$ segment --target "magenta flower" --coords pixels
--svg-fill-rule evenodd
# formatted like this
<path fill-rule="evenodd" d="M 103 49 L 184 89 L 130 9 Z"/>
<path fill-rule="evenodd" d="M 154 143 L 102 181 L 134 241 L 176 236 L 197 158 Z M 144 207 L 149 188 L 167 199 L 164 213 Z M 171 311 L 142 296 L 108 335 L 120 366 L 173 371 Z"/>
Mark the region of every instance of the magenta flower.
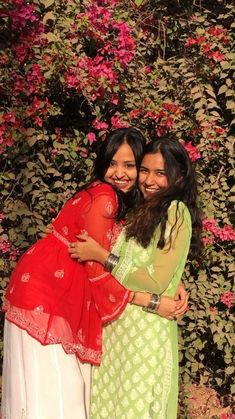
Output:
<path fill-rule="evenodd" d="M 4 254 L 10 251 L 11 242 L 6 240 L 1 236 L 0 239 L 0 251 Z"/>
<path fill-rule="evenodd" d="M 229 308 L 231 308 L 233 305 L 235 301 L 235 294 L 232 293 L 234 292 L 229 291 L 225 292 L 225 293 L 221 295 L 220 300 L 222 302 Z"/>
<path fill-rule="evenodd" d="M 96 118 L 92 123 L 93 127 L 98 130 L 107 130 L 108 128 L 108 124 L 99 120 Z"/>
<path fill-rule="evenodd" d="M 113 116 L 111 119 L 111 123 L 113 128 L 115 129 L 120 128 L 126 128 L 130 125 L 129 124 L 123 121 L 117 116 Z"/>
<path fill-rule="evenodd" d="M 198 160 L 201 156 L 200 152 L 199 152 L 195 146 L 193 146 L 191 142 L 185 143 L 187 142 L 183 142 L 183 144 L 188 153 L 191 160 L 194 161 Z"/>
<path fill-rule="evenodd" d="M 95 134 L 93 132 L 89 132 L 86 137 L 87 137 L 89 144 L 92 145 L 93 143 L 93 142 L 97 141 Z"/>

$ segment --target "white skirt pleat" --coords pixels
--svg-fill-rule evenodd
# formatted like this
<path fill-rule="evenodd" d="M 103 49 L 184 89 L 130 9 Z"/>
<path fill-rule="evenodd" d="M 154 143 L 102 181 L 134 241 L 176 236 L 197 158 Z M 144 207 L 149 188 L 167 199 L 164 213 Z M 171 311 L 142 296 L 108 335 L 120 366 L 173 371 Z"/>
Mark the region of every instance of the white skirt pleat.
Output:
<path fill-rule="evenodd" d="M 4 330 L 4 350 L 3 373 L 2 412 L 2 419 L 88 419 L 88 414 L 86 406 L 89 407 L 90 385 L 90 374 L 91 368 L 89 364 L 81 364 L 74 354 L 66 354 L 60 344 L 43 346 L 26 332 L 10 322 L 6 320 Z"/>

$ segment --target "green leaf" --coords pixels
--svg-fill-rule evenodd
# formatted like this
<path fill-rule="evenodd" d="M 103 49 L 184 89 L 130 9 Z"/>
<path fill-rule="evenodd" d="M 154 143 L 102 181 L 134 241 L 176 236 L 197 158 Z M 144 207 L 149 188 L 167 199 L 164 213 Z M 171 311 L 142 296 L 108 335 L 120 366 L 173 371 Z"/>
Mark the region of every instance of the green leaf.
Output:
<path fill-rule="evenodd" d="M 50 20 L 55 20 L 55 16 L 53 12 L 49 11 L 51 12 L 47 12 L 44 16 L 43 18 L 43 22 L 45 25 L 47 21 Z"/>
<path fill-rule="evenodd" d="M 40 0 L 40 3 L 44 5 L 45 8 L 47 8 L 54 4 L 55 2 L 55 0 Z"/>
<path fill-rule="evenodd" d="M 145 0 L 135 0 L 135 4 L 138 6 L 140 6 L 143 2 Z"/>
<path fill-rule="evenodd" d="M 228 89 L 229 88 L 225 85 L 223 85 L 219 88 L 218 95 L 219 95 L 226 92 Z"/>

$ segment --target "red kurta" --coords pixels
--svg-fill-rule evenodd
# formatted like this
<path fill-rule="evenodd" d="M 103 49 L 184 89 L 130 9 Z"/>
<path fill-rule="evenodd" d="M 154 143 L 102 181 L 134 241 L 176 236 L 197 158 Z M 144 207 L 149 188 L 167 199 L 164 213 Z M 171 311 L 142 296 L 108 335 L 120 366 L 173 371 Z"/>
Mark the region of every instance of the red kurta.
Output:
<path fill-rule="evenodd" d="M 95 262 L 81 263 L 71 258 L 68 252 L 68 244 L 77 240 L 76 234 L 87 232 L 106 249 L 110 249 L 117 205 L 116 194 L 110 185 L 98 182 L 94 182 L 90 187 L 79 192 L 65 204 L 53 224 L 55 231 L 37 242 L 22 256 L 12 274 L 7 290 L 3 308 L 6 312 L 6 318 L 28 332 L 33 337 L 43 344 L 50 344 L 61 343 L 66 353 L 75 353 L 81 360 L 99 365 L 102 348 L 102 324 L 115 319 L 122 313 L 129 299 L 129 292 L 125 289 L 108 273 L 104 271 L 103 266 Z"/>

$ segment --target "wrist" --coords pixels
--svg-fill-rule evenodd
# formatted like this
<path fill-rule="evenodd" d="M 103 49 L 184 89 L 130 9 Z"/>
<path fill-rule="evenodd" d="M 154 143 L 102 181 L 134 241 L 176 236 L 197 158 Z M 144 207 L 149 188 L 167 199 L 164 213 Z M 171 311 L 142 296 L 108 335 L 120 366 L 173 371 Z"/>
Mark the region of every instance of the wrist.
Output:
<path fill-rule="evenodd" d="M 156 294 L 151 294 L 150 299 L 150 300 L 147 306 L 143 307 L 142 306 L 142 310 L 150 313 L 157 313 L 157 312 L 159 308 L 161 299 L 160 295 Z"/>
<path fill-rule="evenodd" d="M 98 251 L 97 257 L 97 261 L 104 265 L 109 255 L 109 251 L 108 251 L 102 247 L 100 246 L 99 250 Z"/>
<path fill-rule="evenodd" d="M 111 272 L 115 267 L 118 263 L 119 261 L 119 257 L 113 254 L 114 253 L 109 253 L 108 256 L 104 262 L 104 267 L 105 271 Z"/>

